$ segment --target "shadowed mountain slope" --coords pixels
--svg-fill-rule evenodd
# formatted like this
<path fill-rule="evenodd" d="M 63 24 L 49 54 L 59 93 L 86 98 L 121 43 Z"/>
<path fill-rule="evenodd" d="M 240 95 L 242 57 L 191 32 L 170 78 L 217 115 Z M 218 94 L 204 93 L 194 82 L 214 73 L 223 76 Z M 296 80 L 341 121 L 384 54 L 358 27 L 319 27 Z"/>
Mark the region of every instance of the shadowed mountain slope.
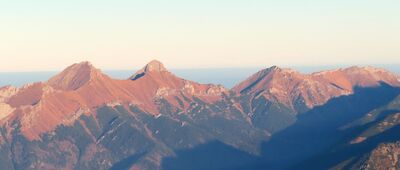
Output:
<path fill-rule="evenodd" d="M 322 153 L 349 138 L 355 138 L 358 127 L 346 129 L 341 128 L 365 116 L 376 108 L 382 107 L 397 97 L 400 93 L 400 89 L 384 84 L 377 87 L 361 88 L 355 88 L 353 95 L 339 97 L 328 101 L 325 105 L 319 106 L 299 116 L 296 122 L 292 125 L 278 133 L 274 134 L 270 141 L 266 142 L 263 146 L 264 159 L 263 162 L 265 167 L 276 169 L 288 168 L 308 159 Z M 311 166 L 316 165 L 315 160 L 296 168 Z M 330 164 L 324 164 L 325 167 Z"/>

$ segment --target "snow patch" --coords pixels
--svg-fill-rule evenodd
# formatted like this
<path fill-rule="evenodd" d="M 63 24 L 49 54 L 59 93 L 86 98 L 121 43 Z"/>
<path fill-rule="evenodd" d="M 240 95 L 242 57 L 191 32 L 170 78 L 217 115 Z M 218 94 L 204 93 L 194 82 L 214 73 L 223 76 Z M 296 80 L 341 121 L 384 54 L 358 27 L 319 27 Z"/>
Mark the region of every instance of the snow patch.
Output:
<path fill-rule="evenodd" d="M 107 103 L 106 106 L 111 107 L 113 107 L 123 105 L 119 102 L 117 101 L 113 101 L 115 102 Z"/>
<path fill-rule="evenodd" d="M 186 122 L 181 122 L 181 127 L 184 127 L 186 124 Z"/>
<path fill-rule="evenodd" d="M 163 115 L 161 114 L 159 114 L 154 117 L 157 119 Z"/>

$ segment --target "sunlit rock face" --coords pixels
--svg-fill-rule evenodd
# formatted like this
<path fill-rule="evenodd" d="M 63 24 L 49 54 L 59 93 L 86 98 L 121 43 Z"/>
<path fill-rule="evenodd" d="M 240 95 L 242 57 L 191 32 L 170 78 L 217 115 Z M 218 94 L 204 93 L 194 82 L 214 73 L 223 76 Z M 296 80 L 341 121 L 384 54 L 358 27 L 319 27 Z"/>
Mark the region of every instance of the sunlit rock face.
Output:
<path fill-rule="evenodd" d="M 18 119 L 21 123 L 21 131 L 29 140 L 39 139 L 41 134 L 46 133 L 63 123 L 65 119 L 71 120 L 79 110 L 88 110 L 88 114 L 98 107 L 105 105 L 110 105 L 117 101 L 122 105 L 134 104 L 151 114 L 157 115 L 160 111 L 159 105 L 154 100 L 161 99 L 168 101 L 173 107 L 185 110 L 189 109 L 191 102 L 198 98 L 206 103 L 211 104 L 221 99 L 228 91 L 225 87 L 209 84 L 201 84 L 179 78 L 171 73 L 159 61 L 152 61 L 141 70 L 133 76 L 143 73 L 142 77 L 135 80 L 130 79 L 126 80 L 118 80 L 112 79 L 88 62 L 77 63 L 70 66 L 46 82 L 27 85 L 19 89 L 11 87 L 5 87 L 0 90 L 1 99 L 4 103 L 1 107 L 4 111 L 1 117 L 5 118 L 12 112 L 17 113 L 12 116 L 8 117 L 9 121 Z"/>

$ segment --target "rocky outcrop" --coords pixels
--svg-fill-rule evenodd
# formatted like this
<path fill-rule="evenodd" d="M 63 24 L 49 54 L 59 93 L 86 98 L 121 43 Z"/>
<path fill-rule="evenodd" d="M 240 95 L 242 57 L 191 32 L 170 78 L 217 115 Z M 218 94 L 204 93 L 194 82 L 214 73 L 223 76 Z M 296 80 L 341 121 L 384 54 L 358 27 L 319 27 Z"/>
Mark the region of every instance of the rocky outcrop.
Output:
<path fill-rule="evenodd" d="M 372 170 L 380 169 L 393 170 L 400 169 L 400 161 L 399 163 L 400 155 L 400 142 L 395 142 L 397 143 L 392 143 L 382 144 L 372 151 L 365 163 L 362 165 L 361 169 Z"/>
<path fill-rule="evenodd" d="M 14 95 L 14 94 L 18 92 L 18 88 L 10 86 L 4 86 L 6 87 L 1 87 L 0 90 L 0 102 L 4 102 L 5 101 L 10 97 Z"/>

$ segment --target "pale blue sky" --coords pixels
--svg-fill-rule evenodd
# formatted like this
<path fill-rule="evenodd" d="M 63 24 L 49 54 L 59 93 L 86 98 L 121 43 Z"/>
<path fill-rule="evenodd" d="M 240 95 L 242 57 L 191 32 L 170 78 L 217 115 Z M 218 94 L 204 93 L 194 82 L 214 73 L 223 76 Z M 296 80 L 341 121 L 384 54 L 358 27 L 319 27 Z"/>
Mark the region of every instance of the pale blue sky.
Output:
<path fill-rule="evenodd" d="M 76 62 L 88 60 L 98 67 L 104 69 L 122 69 L 139 68 L 152 59 L 158 59 L 170 68 L 261 67 L 273 65 L 289 66 L 294 65 L 335 65 L 400 64 L 400 0 L 394 0 L 241 0 L 209 0 L 195 1 L 185 0 L 153 1 L 111 0 L 107 1 L 95 0 L 71 0 L 67 1 L 45 0 L 0 0 L 0 71 L 23 71 L 58 70 Z"/>

